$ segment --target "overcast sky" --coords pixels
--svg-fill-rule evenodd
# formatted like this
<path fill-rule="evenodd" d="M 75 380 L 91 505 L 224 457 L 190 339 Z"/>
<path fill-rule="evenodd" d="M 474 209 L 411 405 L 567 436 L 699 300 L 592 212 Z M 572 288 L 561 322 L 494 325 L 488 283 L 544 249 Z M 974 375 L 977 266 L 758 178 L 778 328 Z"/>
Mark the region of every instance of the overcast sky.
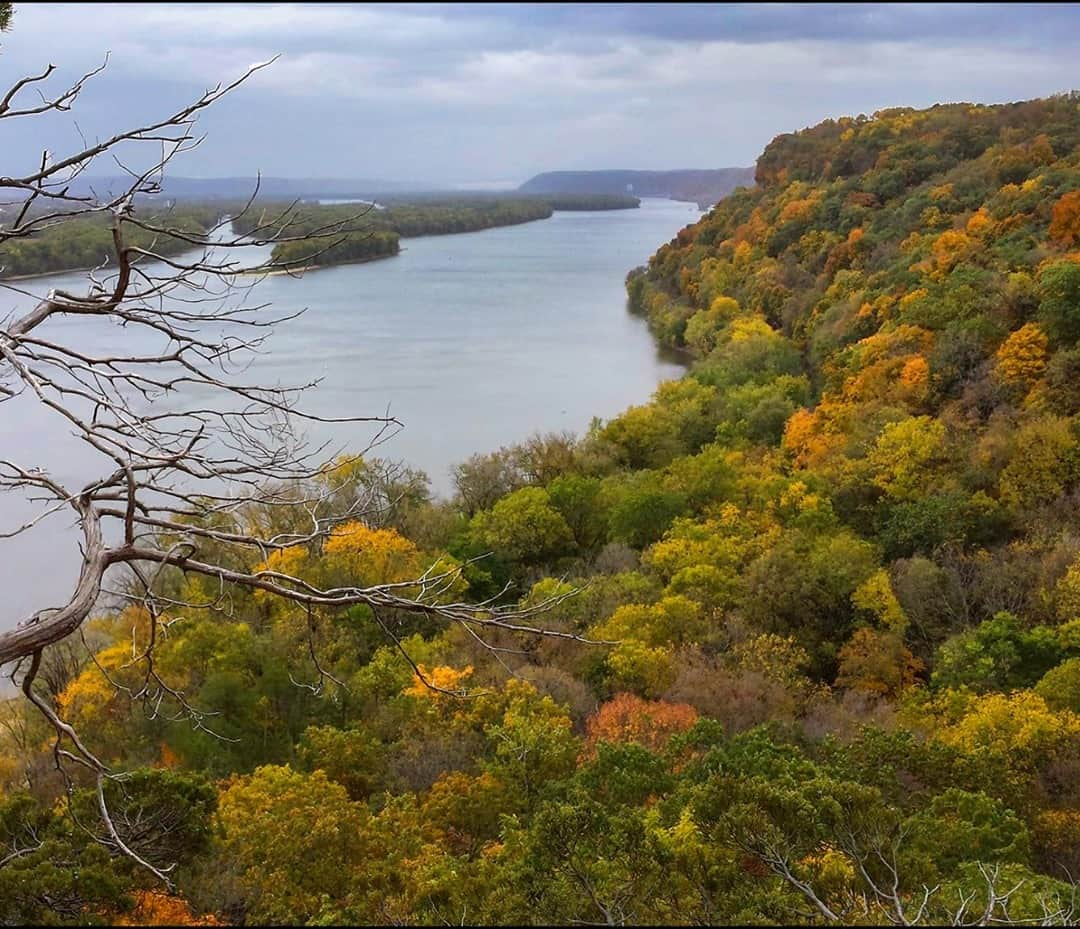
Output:
<path fill-rule="evenodd" d="M 174 166 L 174 173 L 199 177 L 237 175 L 359 177 L 445 184 L 519 182 L 543 170 L 611 168 L 664 169 L 750 165 L 772 136 L 835 116 L 899 105 L 923 106 L 946 101 L 1004 102 L 1080 88 L 1080 5 L 741 5 L 442 5 L 16 4 L 12 31 L 0 38 L 0 75 L 6 84 L 51 62 L 69 79 L 111 53 L 110 63 L 62 123 L 26 120 L 6 125 L 0 137 L 4 174 L 13 173 L 11 161 L 39 158 L 43 146 L 61 153 L 83 135 L 101 135 L 177 106 L 212 84 L 233 78 L 249 64 L 279 54 L 281 58 L 202 118 L 208 142 Z"/>

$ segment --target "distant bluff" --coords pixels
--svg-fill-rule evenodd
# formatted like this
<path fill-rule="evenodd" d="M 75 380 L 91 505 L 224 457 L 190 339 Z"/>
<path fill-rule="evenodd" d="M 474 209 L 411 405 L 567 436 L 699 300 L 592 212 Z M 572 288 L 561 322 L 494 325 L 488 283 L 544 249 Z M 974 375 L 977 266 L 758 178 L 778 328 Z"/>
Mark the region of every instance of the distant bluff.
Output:
<path fill-rule="evenodd" d="M 656 171 L 615 170 L 545 172 L 530 179 L 520 186 L 519 192 L 536 194 L 559 193 L 619 194 L 631 193 L 636 196 L 661 197 L 697 202 L 703 209 L 715 203 L 738 187 L 754 185 L 754 167 L 728 167 L 719 169 Z"/>

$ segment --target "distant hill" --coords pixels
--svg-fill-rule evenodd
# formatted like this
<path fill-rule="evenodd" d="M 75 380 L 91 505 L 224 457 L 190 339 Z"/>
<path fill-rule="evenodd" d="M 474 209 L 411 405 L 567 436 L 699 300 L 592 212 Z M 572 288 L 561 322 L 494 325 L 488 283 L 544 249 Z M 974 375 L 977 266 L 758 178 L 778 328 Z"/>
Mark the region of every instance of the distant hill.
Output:
<path fill-rule="evenodd" d="M 655 196 L 696 202 L 703 208 L 714 204 L 739 186 L 754 186 L 754 167 L 730 167 L 718 169 L 656 171 L 616 170 L 546 172 L 532 178 L 520 186 L 519 191 L 527 193 L 553 193 L 632 194 L 636 196 Z"/>

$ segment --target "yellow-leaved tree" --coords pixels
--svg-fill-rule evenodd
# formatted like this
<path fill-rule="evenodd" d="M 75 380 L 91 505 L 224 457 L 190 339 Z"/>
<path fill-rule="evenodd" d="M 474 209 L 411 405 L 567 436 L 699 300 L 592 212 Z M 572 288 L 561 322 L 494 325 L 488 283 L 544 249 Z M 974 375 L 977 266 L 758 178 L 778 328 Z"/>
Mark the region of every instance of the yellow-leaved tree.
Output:
<path fill-rule="evenodd" d="M 1030 386 L 1046 371 L 1049 340 L 1036 323 L 1027 323 L 1008 337 L 999 348 L 995 356 L 997 374 L 1006 383 Z"/>

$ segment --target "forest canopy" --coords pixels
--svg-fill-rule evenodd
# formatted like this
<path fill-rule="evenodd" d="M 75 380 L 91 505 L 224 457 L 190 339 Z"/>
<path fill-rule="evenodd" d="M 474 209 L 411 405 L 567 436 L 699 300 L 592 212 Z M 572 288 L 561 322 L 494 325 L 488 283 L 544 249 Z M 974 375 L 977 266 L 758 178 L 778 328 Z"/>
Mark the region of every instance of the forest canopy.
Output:
<path fill-rule="evenodd" d="M 20 700 L 0 707 L 0 922 L 86 922 L 141 918 L 195 924 L 474 923 L 497 924 L 898 924 L 1075 922 L 1080 828 L 1080 93 L 1002 106 L 956 104 L 838 119 L 773 140 L 757 162 L 757 187 L 737 190 L 628 276 L 628 298 L 661 342 L 694 359 L 687 375 L 583 436 L 547 435 L 460 463 L 452 500 L 433 499 L 423 474 L 373 458 L 341 465 L 323 491 L 382 504 L 317 544 L 290 546 L 242 567 L 299 576 L 314 585 L 410 583 L 430 567 L 460 567 L 446 601 L 555 602 L 544 623 L 595 643 L 501 632 L 494 652 L 463 628 L 357 605 L 346 617 L 297 609 L 250 590 L 231 597 L 228 614 L 179 607 L 154 655 L 155 672 L 201 711 L 200 725 L 149 712 L 140 692 L 151 620 L 136 608 L 100 613 L 79 642 L 51 648 L 41 685 L 57 710 L 105 760 L 134 773 L 113 799 L 125 840 L 155 864 L 176 863 L 173 893 L 73 822 L 92 822 L 93 794 L 58 778 L 45 722 Z M 175 604 L 216 604 L 213 580 L 169 568 L 158 583 Z M 243 515 L 252 525 L 284 531 L 270 506 Z"/>
<path fill-rule="evenodd" d="M 92 269 L 106 264 L 113 246 L 111 216 L 103 214 L 66 218 L 44 226 L 32 236 L 9 239 L 0 243 L 0 279 L 43 274 L 59 271 Z M 150 203 L 141 204 L 140 214 L 145 215 L 150 223 L 167 222 L 173 231 L 195 235 L 204 235 L 218 223 L 222 215 L 221 207 L 204 204 L 186 204 L 169 208 Z M 148 230 L 139 230 L 134 235 L 132 245 L 156 255 L 173 256 L 192 249 L 191 241 L 176 235 L 157 234 Z M 5 209 L 13 215 L 21 211 L 17 205 L 8 205 Z M 4 210 L 0 210 L 0 230 L 4 225 Z"/>
<path fill-rule="evenodd" d="M 302 236 L 321 229 L 338 228 L 342 234 L 331 241 L 295 242 L 275 246 L 272 260 L 292 266 L 330 265 L 397 254 L 400 247 L 397 239 L 470 232 L 546 219 L 556 210 L 603 210 L 636 208 L 641 203 L 637 198 L 611 195 L 567 195 L 552 197 L 518 197 L 510 199 L 493 195 L 451 199 L 434 196 L 380 198 L 379 203 L 322 205 L 305 204 L 295 208 L 285 203 L 253 203 L 232 224 L 241 233 L 264 228 L 270 231 L 278 228 L 292 236 Z"/>

